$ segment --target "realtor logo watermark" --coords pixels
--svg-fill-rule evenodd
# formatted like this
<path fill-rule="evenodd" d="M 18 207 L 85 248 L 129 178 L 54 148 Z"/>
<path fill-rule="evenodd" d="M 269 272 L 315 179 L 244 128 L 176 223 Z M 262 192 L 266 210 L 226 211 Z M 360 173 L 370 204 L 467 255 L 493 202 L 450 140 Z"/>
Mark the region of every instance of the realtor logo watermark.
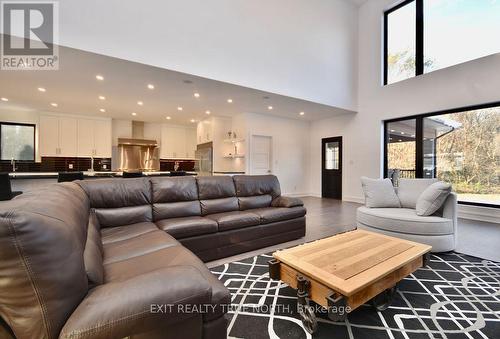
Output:
<path fill-rule="evenodd" d="M 3 34 L 1 41 L 0 70 L 57 70 L 59 65 L 58 46 L 58 2 L 54 1 L 0 1 L 1 13 L 1 22 Z"/>

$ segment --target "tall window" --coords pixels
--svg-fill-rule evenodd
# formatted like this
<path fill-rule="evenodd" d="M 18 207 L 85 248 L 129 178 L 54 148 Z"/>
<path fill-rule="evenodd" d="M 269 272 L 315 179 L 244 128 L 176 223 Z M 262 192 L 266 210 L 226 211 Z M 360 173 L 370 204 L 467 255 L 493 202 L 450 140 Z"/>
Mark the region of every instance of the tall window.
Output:
<path fill-rule="evenodd" d="M 384 84 L 389 84 L 422 74 L 500 52 L 500 1 L 492 0 L 408 0 L 385 12 L 384 31 L 385 39 L 385 69 Z"/>
<path fill-rule="evenodd" d="M 390 177 L 396 185 L 399 178 L 437 178 L 452 184 L 454 191 L 458 193 L 459 202 L 467 204 L 495 206 L 500 206 L 500 103 L 423 115 L 415 117 L 388 121 L 385 124 L 385 169 L 386 177 Z"/>
<path fill-rule="evenodd" d="M 8 123 L 0 122 L 0 160 L 5 161 L 15 160 L 20 161 L 35 161 L 35 125 L 27 124 Z"/>

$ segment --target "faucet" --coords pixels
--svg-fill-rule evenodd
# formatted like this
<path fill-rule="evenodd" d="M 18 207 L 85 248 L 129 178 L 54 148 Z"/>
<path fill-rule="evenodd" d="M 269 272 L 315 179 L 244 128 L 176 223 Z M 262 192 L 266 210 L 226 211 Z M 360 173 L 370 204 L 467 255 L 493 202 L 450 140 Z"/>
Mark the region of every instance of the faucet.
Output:
<path fill-rule="evenodd" d="M 16 166 L 16 162 L 14 158 L 12 158 L 11 161 L 12 168 L 12 172 L 16 172 L 17 168 Z"/>

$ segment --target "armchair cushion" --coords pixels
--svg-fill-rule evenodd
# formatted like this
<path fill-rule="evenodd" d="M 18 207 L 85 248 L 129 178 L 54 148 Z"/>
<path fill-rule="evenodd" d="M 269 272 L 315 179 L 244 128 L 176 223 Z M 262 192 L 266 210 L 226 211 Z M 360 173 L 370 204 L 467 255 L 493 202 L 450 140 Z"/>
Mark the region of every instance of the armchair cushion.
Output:
<path fill-rule="evenodd" d="M 201 305 L 210 303 L 212 287 L 196 268 L 191 266 L 170 266 L 139 275 L 124 281 L 111 282 L 97 287 L 90 292 L 69 318 L 61 333 L 60 338 L 120 338 L 149 331 L 168 323 L 174 323 L 196 315 L 188 312 L 179 312 L 178 305 Z"/>
<path fill-rule="evenodd" d="M 365 177 L 361 177 L 362 187 L 364 192 L 365 198 L 365 203 L 366 207 L 373 208 L 397 208 L 401 207 L 401 204 L 390 179 L 373 179 Z"/>
<path fill-rule="evenodd" d="M 417 201 L 419 197 L 426 188 L 437 181 L 437 179 L 417 178 L 419 179 L 399 179 L 399 183 L 397 193 L 398 197 L 403 208 L 416 208 Z"/>
<path fill-rule="evenodd" d="M 451 186 L 449 183 L 439 182 L 434 183 L 426 188 L 423 192 L 419 197 L 417 201 L 416 207 L 416 211 L 417 215 L 422 216 L 428 216 L 433 214 L 440 209 L 443 204 L 447 198 L 451 191 Z"/>

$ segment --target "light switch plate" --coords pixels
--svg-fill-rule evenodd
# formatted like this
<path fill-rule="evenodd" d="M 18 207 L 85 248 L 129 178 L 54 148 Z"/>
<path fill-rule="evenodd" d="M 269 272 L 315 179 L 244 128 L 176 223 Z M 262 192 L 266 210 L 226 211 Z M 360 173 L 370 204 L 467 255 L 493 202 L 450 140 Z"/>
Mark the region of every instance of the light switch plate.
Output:
<path fill-rule="evenodd" d="M 71 169 L 73 169 L 73 164 L 69 163 L 71 164 L 68 164 L 68 168 Z"/>

